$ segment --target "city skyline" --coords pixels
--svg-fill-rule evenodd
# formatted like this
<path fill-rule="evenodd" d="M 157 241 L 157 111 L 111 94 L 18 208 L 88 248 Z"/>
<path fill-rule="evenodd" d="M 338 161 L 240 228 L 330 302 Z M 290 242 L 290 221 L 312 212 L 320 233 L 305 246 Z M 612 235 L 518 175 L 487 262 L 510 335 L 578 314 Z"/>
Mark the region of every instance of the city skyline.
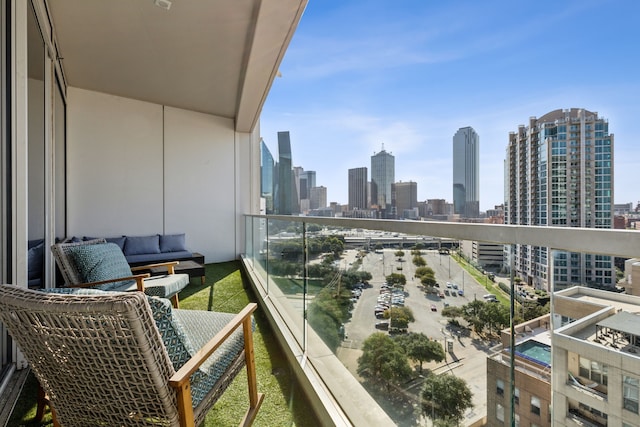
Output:
<path fill-rule="evenodd" d="M 261 135 L 273 152 L 277 131 L 290 130 L 295 165 L 317 171 L 317 183 L 328 187 L 328 201 L 348 204 L 346 171 L 367 164 L 367 158 L 379 150 L 382 143 L 396 158 L 396 181 L 417 181 L 419 201 L 440 197 L 452 202 L 452 160 L 450 142 L 457 129 L 471 125 L 483 139 L 480 151 L 480 208 L 483 212 L 504 201 L 503 166 L 510 133 L 530 118 L 558 109 L 585 108 L 611 121 L 611 132 L 616 136 L 615 203 L 637 203 L 640 197 L 633 184 L 635 164 L 640 156 L 640 144 L 636 144 L 635 118 L 640 112 L 637 101 L 640 85 L 634 71 L 640 59 L 633 54 L 640 31 L 632 20 L 640 5 L 627 1 L 605 6 L 597 2 L 567 2 L 553 6 L 553 13 L 537 4 L 517 4 L 498 2 L 439 4 L 410 1 L 399 4 L 355 1 L 347 3 L 309 3 L 279 70 L 283 78 L 276 79 L 264 106 L 261 122 Z"/>

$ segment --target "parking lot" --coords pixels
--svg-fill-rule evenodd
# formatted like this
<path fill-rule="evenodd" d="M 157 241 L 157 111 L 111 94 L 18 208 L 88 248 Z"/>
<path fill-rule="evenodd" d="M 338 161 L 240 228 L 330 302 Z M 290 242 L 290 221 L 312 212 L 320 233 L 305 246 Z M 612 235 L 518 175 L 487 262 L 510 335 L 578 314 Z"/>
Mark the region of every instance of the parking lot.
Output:
<path fill-rule="evenodd" d="M 451 341 L 452 351 L 446 353 L 447 361 L 440 363 L 425 364 L 425 367 L 437 373 L 450 372 L 466 380 L 474 396 L 474 408 L 466 414 L 468 425 L 486 414 L 486 355 L 489 347 L 467 335 L 457 335 L 447 328 L 447 319 L 440 314 L 445 305 L 462 306 L 475 298 L 480 299 L 487 293 L 486 289 L 477 282 L 453 260 L 447 255 L 441 255 L 435 250 L 422 250 L 422 256 L 433 270 L 440 290 L 445 295 L 433 294 L 426 294 L 422 291 L 419 279 L 414 277 L 416 267 L 413 265 L 411 251 L 407 249 L 401 262 L 395 255 L 396 249 L 386 249 L 380 253 L 369 252 L 364 258 L 361 269 L 372 274 L 371 286 L 363 289 L 355 304 L 351 319 L 345 326 L 346 338 L 336 354 L 352 373 L 357 376 L 357 359 L 361 353 L 360 349 L 364 340 L 373 333 L 385 330 L 376 328 L 376 324 L 381 321 L 376 315 L 375 307 L 380 305 L 380 298 L 386 276 L 394 272 L 404 274 L 407 280 L 403 294 L 403 305 L 412 309 L 416 321 L 409 324 L 408 332 L 421 332 L 446 346 L 447 341 Z M 354 259 L 356 251 L 347 251 L 346 259 Z"/>

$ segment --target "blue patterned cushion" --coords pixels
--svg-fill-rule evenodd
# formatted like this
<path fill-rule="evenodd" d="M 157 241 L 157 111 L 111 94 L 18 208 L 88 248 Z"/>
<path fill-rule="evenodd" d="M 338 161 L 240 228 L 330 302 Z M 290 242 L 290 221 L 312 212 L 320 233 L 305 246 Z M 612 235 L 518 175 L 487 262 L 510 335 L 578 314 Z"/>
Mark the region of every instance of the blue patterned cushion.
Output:
<path fill-rule="evenodd" d="M 177 319 L 172 314 L 172 305 L 168 299 L 148 296 L 147 298 L 151 307 L 154 320 L 159 331 L 170 358 L 173 366 L 176 371 L 180 369 L 190 358 L 191 354 L 195 354 L 195 349 L 190 345 L 182 327 Z"/>
<path fill-rule="evenodd" d="M 162 298 L 148 297 L 154 319 L 175 370 L 179 369 L 203 346 L 228 324 L 233 318 L 235 314 L 193 310 L 187 310 L 173 309 L 169 301 Z M 244 347 L 244 341 L 242 327 L 231 335 L 190 378 L 193 407 L 196 407 L 224 374 L 237 355 L 241 353 Z"/>
<path fill-rule="evenodd" d="M 81 245 L 70 248 L 70 254 L 80 275 L 84 282 L 94 282 L 131 276 L 131 270 L 124 255 L 116 243 L 104 243 L 103 244 L 87 245 Z M 136 282 L 133 280 L 110 283 L 98 286 L 98 289 L 106 290 L 129 285 Z"/>

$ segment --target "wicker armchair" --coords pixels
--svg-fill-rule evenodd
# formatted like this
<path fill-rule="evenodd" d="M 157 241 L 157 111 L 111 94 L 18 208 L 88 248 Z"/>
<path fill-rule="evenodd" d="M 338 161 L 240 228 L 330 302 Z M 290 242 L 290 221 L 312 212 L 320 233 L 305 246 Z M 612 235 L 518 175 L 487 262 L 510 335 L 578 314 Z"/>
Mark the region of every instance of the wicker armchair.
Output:
<path fill-rule="evenodd" d="M 65 426 L 126 425 L 193 426 L 201 423 L 207 413 L 242 367 L 246 365 L 248 376 L 249 407 L 241 423 L 248 426 L 252 423 L 264 398 L 257 391 L 252 335 L 252 314 L 257 305 L 251 303 L 237 315 L 204 311 L 172 309 L 168 300 L 144 295 L 139 292 L 105 292 L 79 289 L 78 294 L 47 293 L 9 285 L 0 285 L 0 318 L 24 354 L 47 396 L 54 418 L 54 425 Z"/>
<path fill-rule="evenodd" d="M 51 250 L 67 287 L 97 288 L 102 290 L 121 291 L 133 291 L 138 290 L 150 295 L 171 299 L 175 308 L 179 307 L 178 293 L 189 284 L 189 276 L 185 274 L 174 274 L 174 268 L 178 261 L 167 262 L 135 267 L 130 267 L 121 249 L 115 243 L 107 243 L 105 239 L 100 238 L 91 240 L 67 243 L 60 243 L 52 245 Z M 150 277 L 149 273 L 134 274 L 134 272 L 148 270 L 155 267 L 167 267 L 167 275 Z"/>

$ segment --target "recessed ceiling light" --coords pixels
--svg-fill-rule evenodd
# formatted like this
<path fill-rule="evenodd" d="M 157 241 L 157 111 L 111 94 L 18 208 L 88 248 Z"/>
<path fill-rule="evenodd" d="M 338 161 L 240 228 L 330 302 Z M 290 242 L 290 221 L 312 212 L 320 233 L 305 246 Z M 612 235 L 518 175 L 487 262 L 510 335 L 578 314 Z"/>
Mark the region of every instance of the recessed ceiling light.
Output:
<path fill-rule="evenodd" d="M 169 0 L 154 0 L 154 4 L 159 7 L 164 9 L 169 10 L 172 4 L 173 3 Z"/>

